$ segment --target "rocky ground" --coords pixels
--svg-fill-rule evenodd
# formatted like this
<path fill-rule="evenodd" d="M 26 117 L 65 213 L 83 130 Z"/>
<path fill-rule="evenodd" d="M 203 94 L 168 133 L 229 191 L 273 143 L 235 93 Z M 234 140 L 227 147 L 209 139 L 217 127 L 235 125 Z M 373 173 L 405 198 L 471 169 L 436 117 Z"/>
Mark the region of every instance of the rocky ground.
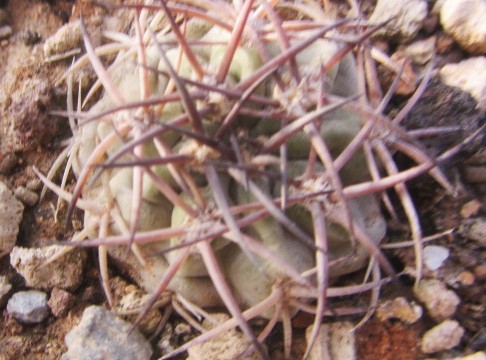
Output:
<path fill-rule="evenodd" d="M 0 306 L 3 313 L 0 322 L 0 359 L 58 359 L 68 351 L 68 359 L 94 359 L 86 339 L 110 339 L 110 351 L 104 359 L 141 359 L 156 358 L 194 336 L 195 331 L 182 319 L 172 315 L 164 330 L 157 326 L 169 312 L 163 307 L 151 313 L 129 342 L 120 335 L 128 325 L 103 308 L 107 305 L 100 283 L 95 251 L 74 251 L 46 265 L 45 260 L 58 249 L 54 243 L 68 238 L 80 227 L 81 213 L 65 228 L 63 204 L 56 222 L 54 214 L 57 198 L 50 192 L 39 202 L 42 184 L 33 171 L 33 165 L 46 174 L 69 135 L 69 130 L 65 120 L 52 115 L 52 111 L 65 110 L 66 86 L 61 79 L 73 56 L 58 60 L 57 55 L 82 47 L 81 40 L 69 27 L 57 30 L 83 16 L 96 44 L 102 42 L 100 27 L 122 31 L 129 25 L 126 13 L 113 14 L 109 8 L 95 5 L 91 0 L 11 0 L 0 2 Z M 341 319 L 323 330 L 313 359 L 324 359 L 326 353 L 337 348 L 350 353 L 332 358 L 385 359 L 486 359 L 486 206 L 486 165 L 485 132 L 467 144 L 447 163 L 442 165 L 458 193 L 451 197 L 425 176 L 409 184 L 420 214 L 425 235 L 441 234 L 426 244 L 425 280 L 413 291 L 412 277 L 403 276 L 405 293 L 385 286 L 377 313 L 353 333 L 348 331 L 359 319 Z M 424 145 L 435 155 L 458 143 L 485 124 L 486 98 L 486 0 L 379 1 L 364 1 L 362 8 L 372 22 L 379 23 L 394 15 L 394 20 L 373 40 L 377 49 L 390 56 L 399 65 L 405 64 L 404 78 L 388 111 L 392 113 L 399 110 L 414 91 L 427 65 L 434 60 L 435 68 L 433 78 L 423 95 L 404 123 L 411 130 L 434 126 L 456 127 L 454 132 L 424 139 Z M 141 305 L 146 295 L 112 268 L 112 285 L 119 313 Z M 385 250 L 398 270 L 413 275 L 413 249 L 407 247 Z M 300 358 L 305 347 L 305 332 L 311 321 L 299 313 L 294 320 L 295 335 L 293 357 Z M 401 223 L 389 221 L 387 243 L 408 240 L 408 232 Z M 273 359 L 281 358 L 281 335 L 276 331 L 269 342 Z M 234 331 L 217 340 L 227 345 L 241 343 L 241 334 Z M 331 10 L 342 16 L 349 12 L 346 2 L 330 2 Z M 208 359 L 207 349 L 194 348 L 190 353 L 190 359 Z M 385 87 L 391 83 L 391 72 L 382 66 L 379 76 Z M 113 4 L 118 1 L 96 2 Z"/>

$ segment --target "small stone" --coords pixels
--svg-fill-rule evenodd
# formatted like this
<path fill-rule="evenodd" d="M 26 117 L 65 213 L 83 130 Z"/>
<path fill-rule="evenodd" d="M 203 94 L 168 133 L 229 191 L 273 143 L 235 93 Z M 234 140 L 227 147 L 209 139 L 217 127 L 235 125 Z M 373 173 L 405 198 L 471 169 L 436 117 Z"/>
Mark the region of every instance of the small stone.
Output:
<path fill-rule="evenodd" d="M 15 198 L 13 194 L 4 183 L 0 181 L 0 258 L 11 252 L 16 242 L 24 206 Z"/>
<path fill-rule="evenodd" d="M 12 34 L 13 30 L 12 30 L 11 26 L 7 25 L 4 25 L 0 27 L 0 39 L 5 39 L 9 38 Z"/>
<path fill-rule="evenodd" d="M 150 345 L 147 341 L 137 330 L 133 330 L 131 324 L 120 319 L 108 310 L 98 306 L 91 306 L 85 309 L 80 323 L 66 335 L 65 340 L 68 350 L 62 357 L 62 360 L 81 360 L 104 359 L 119 359 L 146 360 L 151 358 L 152 354 L 152 350 Z"/>
<path fill-rule="evenodd" d="M 423 251 L 424 263 L 428 269 L 434 271 L 440 268 L 444 262 L 449 257 L 450 251 L 448 248 L 442 246 L 434 245 L 429 245 L 424 248 Z"/>
<path fill-rule="evenodd" d="M 430 316 L 437 321 L 441 321 L 450 318 L 455 313 L 457 306 L 460 302 L 459 297 L 451 290 L 447 289 L 444 283 L 435 279 L 429 280 L 421 280 L 417 287 L 413 290 L 416 296 L 426 307 Z"/>
<path fill-rule="evenodd" d="M 32 207 L 33 206 L 38 203 L 39 196 L 33 191 L 22 186 L 20 186 L 15 189 L 14 194 L 17 199 L 21 201 L 24 205 Z"/>
<path fill-rule="evenodd" d="M 250 345 L 248 341 L 244 335 L 235 329 L 233 329 L 222 332 L 204 343 L 195 345 L 189 348 L 188 351 L 189 356 L 186 360 L 231 360 L 236 359 L 247 350 Z M 221 314 L 211 314 L 211 317 L 219 323 L 222 323 L 230 318 L 227 314 L 219 313 Z M 218 325 L 206 319 L 203 322 L 202 326 L 206 329 L 210 329 Z M 252 354 L 244 358 L 246 360 L 260 359 L 259 353 L 253 352 Z"/>
<path fill-rule="evenodd" d="M 401 77 L 401 79 L 396 89 L 395 94 L 400 95 L 407 96 L 413 94 L 416 88 L 417 82 L 417 77 L 413 69 L 412 64 L 411 58 L 401 52 L 395 52 L 391 57 L 391 58 L 399 68 L 403 67 L 403 71 Z"/>
<path fill-rule="evenodd" d="M 464 333 L 464 329 L 460 326 L 458 322 L 453 320 L 447 320 L 427 331 L 424 335 L 422 339 L 421 349 L 425 353 L 434 353 L 442 351 L 451 349 L 459 344 Z"/>
<path fill-rule="evenodd" d="M 457 281 L 464 286 L 470 286 L 474 284 L 475 280 L 474 274 L 472 272 L 468 271 L 462 271 L 457 277 Z"/>
<path fill-rule="evenodd" d="M 384 302 L 377 310 L 376 314 L 380 321 L 384 321 L 390 319 L 398 319 L 408 324 L 412 324 L 419 320 L 422 317 L 423 311 L 422 307 L 416 304 L 411 304 L 403 297 L 398 297 L 392 300 Z"/>
<path fill-rule="evenodd" d="M 442 26 L 447 33 L 451 34 L 462 47 L 467 51 L 474 54 L 482 54 L 486 53 L 486 1 L 482 0 L 446 0 L 443 5 L 440 12 L 440 19 Z"/>
<path fill-rule="evenodd" d="M 70 290 L 74 290 L 79 286 L 83 279 L 83 270 L 87 258 L 86 251 L 80 248 L 70 248 L 63 246 L 54 245 L 45 247 L 27 249 L 29 248 L 15 247 L 10 254 L 10 263 L 24 278 L 28 287 L 50 290 L 56 287 Z"/>
<path fill-rule="evenodd" d="M 137 310 L 137 314 L 124 316 L 123 319 L 130 321 L 134 321 L 138 317 L 138 310 L 142 309 L 149 300 L 150 295 L 146 293 L 136 286 L 128 283 L 119 277 L 110 278 L 110 284 L 113 294 L 114 309 L 116 313 L 121 314 L 132 313 Z M 156 329 L 162 318 L 160 311 L 154 306 L 143 318 L 138 326 L 139 330 L 145 335 L 151 335 Z"/>
<path fill-rule="evenodd" d="M 65 316 L 72 307 L 75 301 L 75 297 L 70 293 L 62 289 L 58 288 L 54 288 L 51 293 L 50 300 L 49 298 L 48 305 L 51 310 L 52 314 L 56 317 L 60 317 Z"/>
<path fill-rule="evenodd" d="M 49 310 L 47 304 L 47 294 L 43 292 L 35 290 L 28 291 L 23 291 L 15 293 L 8 301 L 7 308 L 8 313 L 14 317 L 18 322 L 29 324 L 40 323 L 49 316 Z"/>
<path fill-rule="evenodd" d="M 440 71 L 440 77 L 442 82 L 447 85 L 458 87 L 462 90 L 471 94 L 471 95 L 477 102 L 479 108 L 486 109 L 486 56 L 481 57 L 475 57 L 467 59 L 455 64 L 448 64 L 442 67 Z"/>
<path fill-rule="evenodd" d="M 460 231 L 463 236 L 478 242 L 481 246 L 486 246 L 486 218 L 480 217 L 465 221 Z"/>
<path fill-rule="evenodd" d="M 7 276 L 0 276 L 0 307 L 3 307 L 5 304 L 7 300 L 7 297 L 12 287 L 12 285 L 11 285 L 6 277 Z"/>
<path fill-rule="evenodd" d="M 427 39 L 416 41 L 411 44 L 405 48 L 405 54 L 411 57 L 414 63 L 420 65 L 424 65 L 431 60 L 433 55 L 436 42 L 436 38 L 437 37 L 433 36 Z"/>
<path fill-rule="evenodd" d="M 51 36 L 45 41 L 44 46 L 44 56 L 49 57 L 67 52 L 76 48 L 80 46 L 82 42 L 82 35 L 79 21 L 75 21 L 66 24 L 60 28 L 58 30 L 55 34 Z"/>
<path fill-rule="evenodd" d="M 479 281 L 481 281 L 486 280 L 486 263 L 482 263 L 484 264 L 477 265 L 474 269 L 474 274 Z"/>
<path fill-rule="evenodd" d="M 481 351 L 473 354 L 461 357 L 458 357 L 451 360 L 486 360 L 486 353 L 482 351 Z"/>
<path fill-rule="evenodd" d="M 356 351 L 356 342 L 352 323 L 344 321 L 328 324 L 322 324 L 320 328 L 316 339 L 314 345 L 309 354 L 308 360 L 327 360 L 340 359 L 353 360 L 357 358 Z M 312 331 L 313 327 L 311 326 L 306 329 L 306 338 L 307 342 L 311 341 Z"/>
<path fill-rule="evenodd" d="M 398 0 L 394 1 L 384 0 L 378 0 L 375 8 L 369 19 L 370 24 L 381 24 L 391 19 L 382 30 L 378 30 L 377 35 L 393 39 L 397 39 L 406 42 L 414 38 L 420 29 L 427 15 L 427 2 L 423 0 Z"/>
<path fill-rule="evenodd" d="M 477 215 L 481 207 L 481 203 L 476 199 L 475 199 L 468 202 L 462 206 L 460 213 L 462 218 L 470 218 L 473 216 Z"/>

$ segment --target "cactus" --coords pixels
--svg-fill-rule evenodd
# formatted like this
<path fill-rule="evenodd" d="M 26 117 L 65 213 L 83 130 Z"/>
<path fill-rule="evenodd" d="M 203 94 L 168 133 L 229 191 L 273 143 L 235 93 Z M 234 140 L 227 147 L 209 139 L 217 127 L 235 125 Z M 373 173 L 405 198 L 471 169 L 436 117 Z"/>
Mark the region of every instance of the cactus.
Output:
<path fill-rule="evenodd" d="M 378 247 L 386 231 L 379 198 L 393 211 L 385 190 L 395 189 L 412 229 L 417 259 L 417 279 L 421 268 L 421 227 L 405 181 L 427 172 L 449 189 L 449 184 L 435 164 L 399 124 L 405 112 L 392 119 L 382 114 L 389 96 L 380 96 L 379 87 L 364 63 L 372 64 L 367 40 L 375 29 L 362 30 L 358 22 L 328 19 L 321 7 L 315 2 L 260 1 L 215 2 L 201 0 L 132 7 L 135 15 L 132 35 L 120 35 L 114 62 L 105 69 L 97 54 L 110 53 L 110 47 L 93 49 L 86 29 L 82 26 L 87 54 L 74 63 L 67 76 L 69 81 L 79 68 L 90 62 L 99 79 L 85 101 L 101 86 L 105 89 L 101 97 L 88 111 L 74 111 L 72 98 L 68 100 L 68 113 L 74 134 L 70 146 L 62 155 L 69 159 L 65 174 L 72 170 L 78 179 L 72 194 L 49 181 L 57 166 L 45 177 L 39 173 L 45 184 L 70 203 L 68 218 L 75 207 L 84 211 L 84 229 L 73 237 L 72 246 L 98 246 L 104 287 L 109 301 L 107 253 L 153 296 L 145 310 L 152 306 L 163 292 L 172 291 L 175 299 L 196 307 L 226 306 L 232 318 L 171 353 L 171 357 L 229 327 L 239 326 L 260 354 L 267 357 L 262 342 L 278 320 L 284 322 L 286 354 L 290 354 L 290 319 L 298 310 L 315 313 L 313 343 L 331 297 L 344 296 L 377 289 L 396 274 Z M 373 278 L 349 288 L 336 285 L 337 277 L 364 268 L 369 262 Z M 399 151 L 417 163 L 413 167 L 400 171 L 391 156 Z M 258 316 L 269 318 L 268 327 L 257 337 L 247 321 Z M 346 309 L 332 308 L 334 314 L 346 313 Z M 388 276 L 380 278 L 380 267 Z"/>

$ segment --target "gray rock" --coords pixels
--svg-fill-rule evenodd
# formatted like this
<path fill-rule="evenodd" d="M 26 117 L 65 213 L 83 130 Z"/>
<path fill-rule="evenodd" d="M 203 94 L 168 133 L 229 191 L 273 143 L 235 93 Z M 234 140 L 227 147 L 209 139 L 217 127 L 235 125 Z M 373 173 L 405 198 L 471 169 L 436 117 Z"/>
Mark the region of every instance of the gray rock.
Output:
<path fill-rule="evenodd" d="M 457 321 L 447 320 L 427 331 L 424 335 L 422 339 L 421 349 L 425 353 L 434 353 L 450 349 L 458 345 L 464 333 L 464 329 L 459 325 Z"/>
<path fill-rule="evenodd" d="M 40 248 L 30 248 L 15 247 L 10 254 L 10 263 L 25 279 L 27 286 L 34 288 L 50 290 L 56 287 L 71 290 L 75 290 L 83 280 L 83 270 L 87 257 L 85 249 L 75 248 L 70 248 L 63 246 L 53 245 Z"/>
<path fill-rule="evenodd" d="M 474 54 L 482 54 L 486 53 L 486 1 L 482 0 L 446 0 L 441 8 L 440 15 L 440 20 L 443 27 L 446 32 L 453 36 L 456 41 L 467 51 Z"/>
<path fill-rule="evenodd" d="M 16 199 L 13 194 L 4 183 L 0 181 L 0 257 L 1 257 L 11 252 L 16 242 L 23 211 L 24 208 L 21 202 Z"/>
<path fill-rule="evenodd" d="M 28 291 L 23 291 L 15 293 L 9 300 L 7 306 L 8 313 L 14 317 L 17 321 L 28 324 L 41 323 L 49 314 L 49 310 L 47 304 L 47 294 L 43 292 L 35 290 Z"/>
<path fill-rule="evenodd" d="M 7 299 L 7 296 L 10 291 L 12 287 L 8 280 L 5 276 L 0 276 L 0 307 L 2 307 L 4 306 Z"/>
<path fill-rule="evenodd" d="M 387 0 L 378 0 L 374 11 L 370 17 L 369 22 L 372 24 L 380 24 L 392 19 L 383 29 L 378 31 L 376 34 L 387 38 L 396 39 L 406 42 L 412 39 L 418 32 L 422 26 L 423 22 L 427 15 L 427 2 L 423 0 L 397 0 L 393 1 Z"/>
<path fill-rule="evenodd" d="M 455 64 L 447 64 L 441 68 L 440 73 L 441 81 L 447 85 L 458 87 L 463 91 L 470 93 L 473 98 L 477 101 L 479 109 L 486 109 L 486 56 L 476 57 L 467 59 Z"/>
<path fill-rule="evenodd" d="M 142 360 L 147 360 L 151 358 L 152 352 L 150 345 L 142 335 L 136 330 L 132 329 L 132 325 L 120 319 L 109 311 L 99 306 L 89 306 L 84 312 L 80 324 L 67 334 L 65 339 L 68 349 L 67 353 L 63 354 L 62 360 L 102 360 L 109 359 L 114 360 L 119 359 Z"/>

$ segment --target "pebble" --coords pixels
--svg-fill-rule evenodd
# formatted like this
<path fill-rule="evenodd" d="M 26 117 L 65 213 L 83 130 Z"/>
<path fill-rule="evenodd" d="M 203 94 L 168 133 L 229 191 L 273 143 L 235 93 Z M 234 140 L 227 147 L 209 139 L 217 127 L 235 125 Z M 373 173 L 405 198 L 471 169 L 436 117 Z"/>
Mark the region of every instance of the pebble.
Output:
<path fill-rule="evenodd" d="M 480 57 L 473 57 L 454 64 L 448 64 L 442 67 L 440 71 L 440 77 L 442 82 L 447 85 L 458 87 L 462 90 L 471 94 L 471 96 L 477 101 L 479 109 L 486 109 L 486 56 Z"/>
<path fill-rule="evenodd" d="M 48 317 L 49 313 L 49 309 L 47 305 L 47 294 L 43 292 L 35 290 L 31 290 L 27 291 L 21 291 L 14 294 L 8 301 L 7 308 L 8 313 L 14 317 L 18 321 L 22 323 L 31 324 L 40 323 Z"/>
<path fill-rule="evenodd" d="M 463 225 L 460 230 L 461 234 L 471 240 L 477 241 L 481 246 L 486 246 L 486 218 L 482 217 L 475 218 L 465 221 Z"/>
<path fill-rule="evenodd" d="M 15 189 L 14 193 L 15 197 L 19 200 L 25 205 L 31 207 L 37 204 L 39 198 L 38 194 L 31 190 L 25 187 L 21 186 L 20 186 Z"/>
<path fill-rule="evenodd" d="M 110 280 L 110 288 L 112 289 L 113 295 L 114 309 L 116 313 L 121 314 L 137 312 L 133 315 L 123 316 L 124 320 L 133 321 L 138 317 L 138 310 L 142 309 L 150 298 L 150 295 L 146 293 L 136 286 L 128 283 L 120 277 L 115 277 Z M 137 328 L 145 335 L 151 335 L 156 330 L 158 325 L 162 319 L 162 316 L 157 308 L 154 307 L 144 316 Z"/>
<path fill-rule="evenodd" d="M 473 354 L 461 357 L 457 357 L 451 360 L 486 360 L 486 353 L 482 351 L 481 351 Z"/>
<path fill-rule="evenodd" d="M 474 274 L 476 278 L 480 281 L 486 280 L 486 263 L 482 263 L 484 264 L 477 265 L 474 269 Z"/>
<path fill-rule="evenodd" d="M 0 257 L 11 252 L 16 242 L 19 229 L 19 225 L 22 219 L 23 207 L 22 203 L 15 198 L 13 194 L 4 183 L 0 181 Z"/>
<path fill-rule="evenodd" d="M 355 334 L 353 330 L 354 325 L 346 321 L 341 321 L 339 322 L 322 324 L 320 328 L 314 345 L 309 354 L 308 360 L 330 360 L 339 359 L 354 360 L 357 358 L 356 351 L 356 345 Z M 312 329 L 314 327 L 310 326 L 306 329 L 306 339 L 308 343 L 311 339 Z"/>
<path fill-rule="evenodd" d="M 13 31 L 11 26 L 7 25 L 2 25 L 4 26 L 0 26 L 0 40 L 9 38 L 11 36 Z"/>
<path fill-rule="evenodd" d="M 399 68 L 403 67 L 403 71 L 401 76 L 401 80 L 398 85 L 394 93 L 398 95 L 408 96 L 413 94 L 416 88 L 417 82 L 417 77 L 413 69 L 412 62 L 411 58 L 404 53 L 397 50 L 391 57 L 391 59 Z"/>
<path fill-rule="evenodd" d="M 392 19 L 383 29 L 378 31 L 377 35 L 392 39 L 398 39 L 405 43 L 413 38 L 414 38 L 420 29 L 427 15 L 427 1 L 423 0 L 397 0 L 393 1 L 387 0 L 378 0 L 375 8 L 369 19 L 370 24 L 380 24 L 390 19 Z"/>
<path fill-rule="evenodd" d="M 442 351 L 451 349 L 459 344 L 464 333 L 464 329 L 460 326 L 458 322 L 453 320 L 446 320 L 426 332 L 422 338 L 421 348 L 424 353 L 434 353 Z"/>
<path fill-rule="evenodd" d="M 75 303 L 75 296 L 68 292 L 62 289 L 56 287 L 52 290 L 50 298 L 48 302 L 48 305 L 51 310 L 52 314 L 56 317 L 60 317 L 65 316 Z"/>
<path fill-rule="evenodd" d="M 436 38 L 437 37 L 433 36 L 426 39 L 416 41 L 409 45 L 404 49 L 405 54 L 411 57 L 414 63 L 420 65 L 424 65 L 429 62 L 432 58 L 434 51 L 436 42 Z"/>
<path fill-rule="evenodd" d="M 434 271 L 440 268 L 443 264 L 445 260 L 449 257 L 450 251 L 449 249 L 443 246 L 433 245 L 429 245 L 424 248 L 423 251 L 424 265 L 430 270 Z"/>
<path fill-rule="evenodd" d="M 376 314 L 380 321 L 383 321 L 391 319 L 398 319 L 402 321 L 407 324 L 412 324 L 419 320 L 423 316 L 423 311 L 422 307 L 414 303 L 410 304 L 404 297 L 399 297 L 385 302 L 378 307 Z"/>
<path fill-rule="evenodd" d="M 474 284 L 475 282 L 475 277 L 473 273 L 469 271 L 463 271 L 457 276 L 457 280 L 461 285 L 466 286 L 470 286 Z"/>
<path fill-rule="evenodd" d="M 62 360 L 80 360 L 105 359 L 119 359 L 146 360 L 151 358 L 152 354 L 151 346 L 138 330 L 132 328 L 131 324 L 122 320 L 109 311 L 99 306 L 91 306 L 86 308 L 79 324 L 66 335 L 65 340 L 68 350 L 62 357 Z"/>
<path fill-rule="evenodd" d="M 57 287 L 69 290 L 75 290 L 83 280 L 83 271 L 87 257 L 86 250 L 79 248 L 69 248 L 64 246 L 54 245 L 38 248 L 30 248 L 14 247 L 10 255 L 10 262 L 17 272 L 22 275 L 28 287 L 50 290 Z M 49 262 L 53 257 L 58 255 L 62 251 L 67 251 L 54 261 Z"/>
<path fill-rule="evenodd" d="M 46 39 L 45 43 L 43 48 L 45 57 L 50 57 L 61 54 L 65 53 L 79 47 L 82 42 L 82 36 L 81 29 L 79 20 L 74 22 L 70 22 L 64 25 L 53 35 Z"/>
<path fill-rule="evenodd" d="M 470 218 L 477 215 L 479 211 L 481 208 L 481 202 L 476 199 L 472 199 L 474 200 L 469 201 L 462 206 L 460 213 L 462 218 Z"/>
<path fill-rule="evenodd" d="M 414 290 L 414 292 L 418 300 L 424 304 L 430 316 L 437 321 L 442 321 L 453 316 L 456 310 L 460 300 L 454 291 L 448 289 L 444 283 L 435 279 L 431 279 L 429 280 L 421 280 L 418 285 Z"/>
<path fill-rule="evenodd" d="M 12 287 L 12 286 L 9 282 L 6 276 L 0 276 L 0 307 L 3 307 L 5 304 L 8 298 L 8 295 Z"/>
<path fill-rule="evenodd" d="M 247 350 L 250 344 L 244 335 L 234 328 L 233 329 L 222 332 L 204 343 L 194 345 L 188 349 L 188 356 L 187 360 L 231 360 L 236 359 Z M 219 313 L 210 315 L 218 323 L 222 323 L 230 318 L 227 314 Z M 202 327 L 209 330 L 216 325 L 207 319 L 203 321 Z M 248 360 L 253 360 L 260 359 L 259 353 L 254 352 L 243 359 Z"/>
<path fill-rule="evenodd" d="M 440 13 L 440 19 L 442 26 L 446 32 L 453 36 L 458 43 L 468 52 L 474 54 L 482 54 L 486 53 L 486 1 L 482 0 L 446 0 L 442 6 Z"/>

